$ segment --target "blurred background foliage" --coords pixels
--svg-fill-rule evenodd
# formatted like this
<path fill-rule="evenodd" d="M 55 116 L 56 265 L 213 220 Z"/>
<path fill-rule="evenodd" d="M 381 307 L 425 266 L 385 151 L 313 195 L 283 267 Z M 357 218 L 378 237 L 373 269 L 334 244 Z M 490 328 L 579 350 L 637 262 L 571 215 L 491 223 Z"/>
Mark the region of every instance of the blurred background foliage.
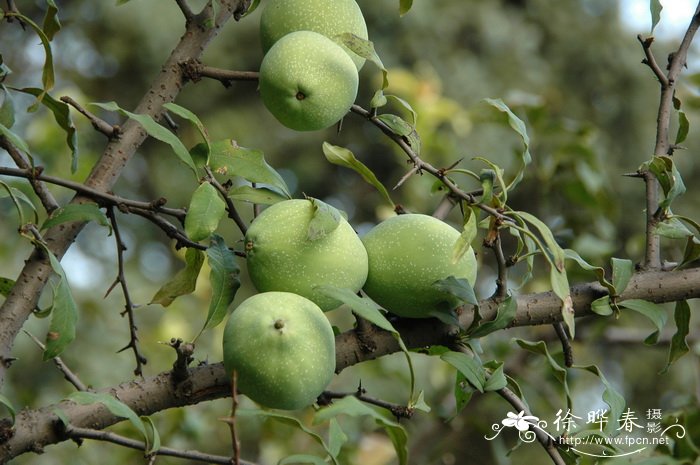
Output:
<path fill-rule="evenodd" d="M 536 214 L 552 228 L 563 246 L 573 248 L 591 263 L 605 266 L 611 256 L 642 259 L 644 238 L 643 185 L 639 179 L 623 177 L 650 157 L 654 142 L 658 84 L 641 61 L 643 54 L 635 35 L 649 30 L 625 28 L 620 3 L 607 0 L 546 1 L 542 0 L 466 0 L 416 1 L 410 13 L 400 19 L 395 0 L 359 0 L 375 47 L 389 71 L 389 92 L 407 100 L 417 112 L 424 158 L 438 168 L 455 164 L 478 172 L 487 165 L 471 159 L 480 155 L 498 164 L 512 177 L 523 145 L 499 112 L 482 102 L 486 97 L 502 98 L 527 124 L 534 159 L 509 205 Z M 284 128 L 266 112 L 257 95 L 255 82 L 234 82 L 229 89 L 212 80 L 188 85 L 176 101 L 201 117 L 213 140 L 233 138 L 241 145 L 262 150 L 296 194 L 318 197 L 344 210 L 360 234 L 392 211 L 356 173 L 326 163 L 321 150 L 322 140 L 350 148 L 391 189 L 409 169 L 406 159 L 383 134 L 353 114 L 344 119 L 340 133 L 334 129 L 302 134 Z M 183 17 L 172 0 L 134 0 L 118 8 L 113 1 L 57 1 L 63 28 L 53 42 L 57 79 L 54 97 L 69 95 L 81 103 L 115 101 L 124 109 L 134 108 L 183 31 Z M 625 314 L 615 322 L 609 318 L 581 321 L 574 347 L 578 364 L 597 363 L 640 415 L 649 408 L 684 411 L 692 426 L 688 457 L 697 457 L 700 432 L 696 407 L 700 395 L 697 332 L 691 332 L 693 351 L 662 377 L 657 374 L 665 366 L 668 334 L 655 346 L 642 346 L 648 324 Z M 496 395 L 478 396 L 454 419 L 454 370 L 424 355 L 415 355 L 419 384 L 434 411 L 403 423 L 410 433 L 411 463 L 460 464 L 546 463 L 548 459 L 539 446 L 525 445 L 507 457 L 516 437 L 506 434 L 493 441 L 483 439 L 511 408 Z M 79 336 L 62 357 L 89 384 L 99 389 L 132 378 L 132 353 L 115 353 L 128 343 L 127 321 L 120 316 L 124 303 L 118 290 L 104 296 L 117 274 L 115 242 L 106 229 L 91 224 L 62 261 L 81 310 Z M 174 353 L 162 342 L 174 337 L 193 339 L 205 319 L 209 289 L 207 279 L 200 278 L 196 291 L 166 308 L 148 303 L 159 287 L 183 265 L 184 255 L 157 229 L 138 217 L 121 215 L 119 221 L 127 246 L 127 268 L 132 298 L 141 305 L 137 310 L 140 341 L 148 359 L 146 376 L 170 369 Z M 516 350 L 510 338 L 556 340 L 551 327 L 508 330 L 481 340 L 485 359 L 505 360 L 507 372 L 519 381 L 534 413 L 550 420 L 565 404 L 563 393 L 540 358 Z M 113 190 L 120 196 L 144 200 L 166 197 L 170 206 L 185 207 L 197 183 L 162 143 L 146 141 Z M 79 114 L 73 117 L 79 132 L 79 170 L 71 175 L 69 152 L 51 114 L 43 109 L 30 115 L 19 111 L 15 130 L 28 140 L 36 160 L 48 173 L 82 181 L 106 143 Z M 228 429 L 217 419 L 226 415 L 231 401 L 223 400 L 153 415 L 165 445 L 229 455 Z M 5 394 L 19 406 L 38 407 L 61 399 L 72 390 L 50 363 L 41 363 L 41 351 L 23 334 L 14 348 L 17 356 Z M 700 216 L 698 141 L 694 128 L 699 105 L 696 45 L 678 93 L 691 122 L 691 134 L 676 159 L 690 192 L 675 202 L 674 211 L 696 218 Z M 257 70 L 261 59 L 257 11 L 237 23 L 231 22 L 206 52 L 206 65 L 235 70 Z M 371 395 L 395 402 L 407 401 L 407 371 L 402 357 L 392 356 L 343 371 L 330 387 L 350 392 L 361 382 Z M 308 437 L 277 424 L 249 419 L 241 422 L 244 457 L 268 465 L 293 452 L 318 451 Z M 13 24 L 0 25 L 0 54 L 13 73 L 5 82 L 16 87 L 38 86 L 44 55 L 35 35 Z M 77 452 L 73 442 L 49 447 L 43 455 L 17 458 L 17 464 L 140 462 L 139 453 L 87 440 Z M 351 440 L 344 453 L 348 463 L 375 465 L 395 463 L 390 441 L 370 422 L 342 419 L 342 425 Z M 10 201 L 0 199 L 0 275 L 15 278 L 31 248 L 16 235 L 17 218 Z M 441 192 L 432 193 L 433 178 L 415 175 L 391 195 L 408 210 L 430 214 L 441 201 Z M 603 407 L 599 380 L 572 371 L 572 387 L 578 414 Z M 491 255 L 474 242 L 481 264 L 477 295 L 487 298 L 495 287 Z M 221 327 L 198 339 L 197 362 L 220 361 Z M 377 68 L 368 63 L 362 71 L 359 104 L 366 107 L 381 78 Z M 40 22 L 45 5 L 39 0 L 16 2 L 22 12 Z M 233 223 L 224 222 L 219 231 L 233 248 L 241 248 L 240 234 Z M 188 147 L 200 142 L 194 129 L 184 122 L 177 133 Z M 654 46 L 660 63 L 676 43 L 659 38 Z M 328 314 L 341 329 L 348 329 L 352 321 L 343 309 Z M 48 322 L 37 317 L 25 329 L 43 339 Z M 684 244 L 664 241 L 668 260 L 678 260 Z M 536 278 L 518 292 L 547 290 L 549 280 Z M 242 272 L 243 285 L 233 305 L 255 292 Z M 25 182 L 5 177 L 4 181 L 32 195 Z M 71 199 L 71 192 L 56 187 L 55 194 L 62 203 Z M 593 280 L 572 267 L 572 282 Z M 455 179 L 466 190 L 481 187 L 466 178 Z M 16 107 L 23 110 L 32 100 L 16 94 Z M 91 107 L 104 118 L 118 124 L 116 116 Z M 459 213 L 455 209 L 447 220 L 459 226 Z M 133 436 L 129 425 L 118 425 L 115 430 Z M 175 459 L 159 458 L 157 463 L 183 463 Z M 2 165 L 12 165 L 6 154 L 0 154 Z M 404 115 L 401 107 L 382 109 Z M 242 207 L 248 220 L 253 209 Z"/>

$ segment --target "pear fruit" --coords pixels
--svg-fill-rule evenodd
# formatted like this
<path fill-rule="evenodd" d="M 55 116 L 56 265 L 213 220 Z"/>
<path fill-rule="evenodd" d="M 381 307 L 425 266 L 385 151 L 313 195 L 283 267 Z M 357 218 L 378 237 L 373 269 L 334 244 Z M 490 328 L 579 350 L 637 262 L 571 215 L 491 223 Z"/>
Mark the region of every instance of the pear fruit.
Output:
<path fill-rule="evenodd" d="M 477 267 L 474 253 L 471 248 L 455 263 L 453 263 L 453 252 L 460 233 L 450 225 L 430 216 L 419 214 L 405 214 L 389 218 L 371 229 L 362 239 L 368 254 L 369 264 L 368 278 L 363 289 L 370 298 L 389 311 L 399 316 L 414 318 L 427 318 L 434 312 L 452 309 L 458 303 L 456 298 L 434 287 L 435 282 L 449 277 L 464 278 L 473 286 L 476 278 Z"/>
<path fill-rule="evenodd" d="M 309 229 L 319 204 L 316 199 L 294 199 L 277 203 L 264 210 L 251 224 L 245 236 L 245 244 L 247 268 L 251 281 L 260 292 L 271 291 L 283 291 L 296 293 L 313 301 L 324 311 L 332 310 L 342 303 L 317 291 L 316 286 L 325 285 L 352 289 L 355 293 L 361 289 L 366 279 L 368 270 L 368 258 L 363 244 L 351 226 L 334 207 L 320 202 L 321 207 L 334 214 L 338 226 L 319 237 L 310 236 Z"/>
<path fill-rule="evenodd" d="M 230 377 L 235 369 L 238 390 L 261 405 L 271 408 L 294 410 L 313 404 L 329 383 L 335 371 L 335 342 L 332 327 L 323 312 L 311 301 L 295 294 L 283 292 L 268 292 L 255 295 L 245 300 L 233 312 L 226 323 L 223 339 L 224 366 Z"/>
<path fill-rule="evenodd" d="M 309 31 L 298 31 L 287 34 L 276 42 L 262 59 L 259 75 L 259 87 L 261 99 L 266 107 L 283 125 L 298 131 L 311 131 L 327 128 L 340 120 L 349 110 L 356 98 L 359 84 L 357 69 L 347 53 L 335 42 L 323 35 Z"/>
<path fill-rule="evenodd" d="M 268 52 L 275 42 L 290 32 L 305 30 L 316 32 L 332 39 L 341 33 L 351 33 L 363 39 L 368 40 L 368 32 L 362 12 L 355 0 L 267 0 L 260 21 L 260 35 L 264 53 Z M 366 60 L 342 45 L 355 64 L 358 72 Z"/>

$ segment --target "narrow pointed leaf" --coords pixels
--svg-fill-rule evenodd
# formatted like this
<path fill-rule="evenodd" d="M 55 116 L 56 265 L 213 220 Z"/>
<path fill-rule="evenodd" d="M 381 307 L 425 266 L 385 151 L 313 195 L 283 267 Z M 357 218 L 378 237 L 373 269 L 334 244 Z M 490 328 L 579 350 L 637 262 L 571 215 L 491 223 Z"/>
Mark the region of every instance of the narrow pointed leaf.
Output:
<path fill-rule="evenodd" d="M 516 187 L 523 177 L 525 168 L 531 163 L 532 159 L 529 149 L 530 147 L 530 140 L 524 122 L 512 112 L 508 106 L 500 99 L 494 99 L 488 98 L 484 100 L 490 105 L 507 115 L 509 125 L 521 138 L 524 145 L 524 149 L 521 155 L 521 168 L 506 189 L 509 191 Z"/>
<path fill-rule="evenodd" d="M 572 400 L 567 378 L 567 370 L 558 363 L 550 353 L 544 341 L 533 342 L 520 339 L 515 339 L 515 342 L 522 348 L 531 352 L 542 355 L 546 358 L 553 373 L 556 379 L 561 383 L 565 393 L 567 405 L 568 408 L 572 408 Z"/>
<path fill-rule="evenodd" d="M 384 89 L 388 87 L 388 73 L 380 58 L 376 52 L 374 45 L 371 41 L 361 38 L 354 34 L 346 32 L 336 35 L 334 39 L 345 46 L 353 52 L 363 58 L 373 63 L 382 71 L 383 81 L 381 89 Z"/>
<path fill-rule="evenodd" d="M 654 324 L 656 331 L 646 338 L 645 343 L 654 344 L 657 342 L 659 334 L 665 325 L 668 316 L 666 310 L 661 306 L 652 302 L 639 299 L 628 299 L 618 303 L 619 306 L 635 311 L 645 316 Z"/>
<path fill-rule="evenodd" d="M 470 250 L 472 241 L 476 238 L 478 225 L 477 224 L 477 213 L 471 208 L 467 208 L 465 211 L 465 219 L 462 231 L 458 239 L 455 244 L 452 255 L 452 263 L 455 264 Z"/>
<path fill-rule="evenodd" d="M 0 405 L 4 406 L 5 408 L 8 412 L 11 418 L 12 424 L 14 424 L 16 416 L 16 411 L 11 401 L 5 396 L 1 394 L 0 395 Z"/>
<path fill-rule="evenodd" d="M 605 388 L 601 398 L 609 407 L 608 423 L 605 427 L 605 431 L 611 436 L 619 433 L 619 423 L 618 421 L 626 405 L 626 401 L 622 395 L 607 379 L 602 372 L 596 365 L 582 366 L 575 365 L 573 368 L 584 370 L 594 374 L 599 377 Z"/>
<path fill-rule="evenodd" d="M 496 331 L 509 327 L 512 322 L 515 318 L 517 310 L 517 299 L 516 299 L 509 295 L 505 300 L 498 305 L 497 313 L 494 320 L 483 322 L 472 330 L 468 332 L 468 336 L 472 338 L 479 338 Z"/>
<path fill-rule="evenodd" d="M 33 159 L 31 155 L 29 147 L 25 141 L 19 136 L 13 132 L 8 128 L 2 124 L 0 124 L 0 134 L 10 141 L 15 147 L 24 153 L 29 157 L 33 165 Z"/>
<path fill-rule="evenodd" d="M 66 143 L 71 153 L 71 172 L 74 173 L 77 171 L 78 158 L 78 149 L 77 132 L 72 120 L 69 106 L 64 102 L 57 100 L 40 88 L 22 88 L 20 89 L 13 89 L 21 92 L 32 95 L 38 98 L 41 96 L 41 102 L 47 109 L 51 111 L 57 124 L 61 127 L 66 134 Z"/>
<path fill-rule="evenodd" d="M 399 12 L 401 16 L 405 15 L 411 8 L 413 3 L 413 0 L 400 0 Z"/>
<path fill-rule="evenodd" d="M 106 393 L 99 393 L 84 391 L 79 391 L 69 395 L 67 399 L 82 405 L 87 405 L 99 403 L 106 407 L 113 415 L 126 419 L 141 433 L 147 442 L 149 437 L 143 422 L 140 418 L 130 407 L 111 395 Z"/>
<path fill-rule="evenodd" d="M 267 205 L 271 205 L 288 199 L 288 197 L 275 190 L 261 187 L 254 187 L 246 185 L 243 185 L 230 190 L 227 195 L 232 200 L 249 202 L 254 204 Z"/>
<path fill-rule="evenodd" d="M 627 259 L 620 259 L 612 257 L 611 261 L 612 269 L 612 282 L 616 295 L 621 295 L 626 288 L 634 272 L 634 265 L 632 261 Z"/>
<path fill-rule="evenodd" d="M 503 368 L 503 362 L 498 362 L 496 367 L 487 379 L 484 385 L 484 391 L 497 391 L 506 387 L 508 382 L 504 373 Z"/>
<path fill-rule="evenodd" d="M 433 287 L 445 293 L 458 298 L 462 302 L 467 303 L 474 306 L 478 306 L 479 303 L 472 286 L 465 278 L 455 278 L 454 276 L 450 276 L 444 279 L 439 280 L 432 284 Z"/>
<path fill-rule="evenodd" d="M 685 300 L 677 301 L 674 311 L 674 319 L 676 327 L 676 331 L 672 337 L 670 345 L 667 364 L 660 374 L 665 374 L 673 363 L 690 351 L 686 338 L 690 331 L 690 323 L 691 313 L 689 303 Z"/>
<path fill-rule="evenodd" d="M 660 0 L 649 0 L 649 6 L 651 17 L 651 26 L 650 33 L 654 33 L 653 32 L 656 26 L 659 22 L 661 13 L 663 7 Z"/>
<path fill-rule="evenodd" d="M 319 240 L 336 229 L 339 225 L 342 218 L 340 211 L 328 204 L 317 199 L 309 198 L 313 206 L 313 215 L 308 225 L 307 238 L 311 241 Z"/>
<path fill-rule="evenodd" d="M 211 244 L 207 250 L 207 255 L 211 271 L 209 277 L 212 289 L 212 295 L 206 321 L 203 330 L 214 327 L 220 323 L 227 314 L 228 308 L 233 300 L 240 285 L 240 270 L 235 255 L 226 245 L 223 238 L 215 234 L 212 238 Z"/>
<path fill-rule="evenodd" d="M 202 251 L 192 248 L 188 248 L 185 254 L 185 267 L 179 271 L 171 280 L 166 283 L 159 289 L 151 300 L 150 304 L 159 304 L 165 307 L 169 306 L 177 297 L 192 293 L 195 289 L 197 279 L 204 261 L 204 255 Z"/>
<path fill-rule="evenodd" d="M 474 388 L 483 393 L 486 382 L 486 372 L 480 363 L 474 358 L 466 354 L 459 352 L 450 351 L 445 353 L 440 356 L 441 359 L 456 368 Z"/>
<path fill-rule="evenodd" d="M 45 349 L 43 355 L 43 361 L 49 360 L 61 354 L 65 349 L 75 338 L 75 331 L 78 318 L 78 310 L 70 289 L 66 275 L 58 260 L 52 252 L 44 245 L 40 244 L 49 258 L 52 269 L 59 276 L 59 280 L 55 285 L 53 291 L 54 294 L 52 307 L 51 318 L 46 338 Z"/>
<path fill-rule="evenodd" d="M 592 265 L 587 262 L 575 251 L 571 249 L 564 249 L 564 252 L 567 259 L 574 260 L 584 271 L 592 271 L 595 275 L 599 283 L 606 288 L 611 295 L 616 295 L 615 289 L 612 283 L 606 279 L 605 270 L 601 267 Z"/>
<path fill-rule="evenodd" d="M 192 196 L 187 212 L 184 224 L 185 232 L 190 239 L 196 242 L 210 237 L 217 228 L 226 211 L 226 204 L 219 194 L 218 190 L 210 182 L 204 182 L 197 188 Z"/>
<path fill-rule="evenodd" d="M 292 198 L 288 187 L 279 173 L 266 162 L 263 152 L 239 146 L 233 139 L 226 139 L 212 142 L 208 162 L 215 173 L 229 177 L 238 176 L 252 183 L 263 184 L 276 188 L 288 198 Z M 202 152 L 202 143 L 192 151 Z"/>
<path fill-rule="evenodd" d="M 142 114 L 136 114 L 120 108 L 115 102 L 110 102 L 106 103 L 91 103 L 107 111 L 115 111 L 126 117 L 134 120 L 139 123 L 150 136 L 169 145 L 172 149 L 174 154 L 196 174 L 196 167 L 189 152 L 177 136 L 168 129 L 155 121 L 150 115 Z"/>
<path fill-rule="evenodd" d="M 86 222 L 93 221 L 102 226 L 109 228 L 111 234 L 111 225 L 105 214 L 101 211 L 97 205 L 92 203 L 76 204 L 71 203 L 54 211 L 51 216 L 42 224 L 41 229 L 45 230 L 66 222 Z"/>
<path fill-rule="evenodd" d="M 210 142 L 208 133 L 206 129 L 201 121 L 193 112 L 186 108 L 181 106 L 174 103 L 167 103 L 162 106 L 169 111 L 177 115 L 193 124 L 195 126 L 202 137 L 208 153 L 209 153 L 210 149 Z"/>
<path fill-rule="evenodd" d="M 47 5 L 47 9 L 44 18 L 42 28 L 43 31 L 49 41 L 53 40 L 54 35 L 61 29 L 61 24 L 58 18 L 58 9 L 56 5 L 54 0 L 46 0 Z"/>
<path fill-rule="evenodd" d="M 394 203 L 391 198 L 387 190 L 370 169 L 355 157 L 353 153 L 348 149 L 330 144 L 327 142 L 323 142 L 322 149 L 327 160 L 331 163 L 351 169 L 360 174 L 365 181 L 377 189 L 387 202 L 393 207 Z"/>

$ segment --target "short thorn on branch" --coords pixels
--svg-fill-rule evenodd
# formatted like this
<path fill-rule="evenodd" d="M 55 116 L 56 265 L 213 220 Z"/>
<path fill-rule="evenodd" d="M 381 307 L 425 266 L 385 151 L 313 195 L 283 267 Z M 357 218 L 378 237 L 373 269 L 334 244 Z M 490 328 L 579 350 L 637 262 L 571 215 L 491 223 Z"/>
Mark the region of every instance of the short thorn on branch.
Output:
<path fill-rule="evenodd" d="M 356 398 L 361 401 L 390 411 L 397 420 L 404 418 L 411 419 L 416 410 L 408 406 L 393 403 L 374 398 L 366 395 L 366 391 L 360 383 L 356 391 L 347 393 L 339 392 L 325 391 L 318 397 L 317 402 L 319 405 L 324 406 L 332 404 L 334 399 L 339 399 L 351 396 Z"/>

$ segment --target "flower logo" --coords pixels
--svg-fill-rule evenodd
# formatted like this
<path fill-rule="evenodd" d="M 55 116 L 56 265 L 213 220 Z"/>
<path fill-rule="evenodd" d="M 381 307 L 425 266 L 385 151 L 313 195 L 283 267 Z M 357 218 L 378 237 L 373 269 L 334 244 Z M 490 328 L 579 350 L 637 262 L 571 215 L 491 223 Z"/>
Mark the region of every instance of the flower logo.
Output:
<path fill-rule="evenodd" d="M 537 425 L 539 418 L 535 416 L 529 415 L 524 415 L 525 411 L 521 411 L 517 414 L 512 412 L 508 412 L 506 418 L 502 420 L 502 424 L 507 427 L 513 427 L 517 428 L 521 432 L 527 431 L 531 425 Z"/>

